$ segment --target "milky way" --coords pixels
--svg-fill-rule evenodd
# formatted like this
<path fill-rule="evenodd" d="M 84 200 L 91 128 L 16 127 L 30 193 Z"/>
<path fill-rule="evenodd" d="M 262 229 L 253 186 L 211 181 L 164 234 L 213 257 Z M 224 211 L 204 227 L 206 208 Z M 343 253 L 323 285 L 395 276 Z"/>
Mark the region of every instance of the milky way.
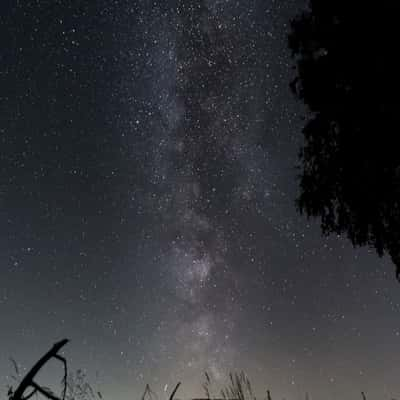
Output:
<path fill-rule="evenodd" d="M 60 337 L 72 339 L 64 351 L 73 369 L 85 368 L 92 383 L 108 398 L 125 399 L 141 395 L 147 382 L 161 396 L 181 380 L 180 397 L 203 395 L 202 374 L 207 371 L 217 388 L 224 383 L 229 371 L 245 370 L 262 396 L 268 387 L 275 398 L 299 399 L 308 391 L 311 397 L 356 398 L 363 389 L 370 396 L 396 397 L 398 388 L 396 350 L 399 345 L 399 294 L 388 259 L 379 259 L 369 250 L 352 249 L 343 238 L 320 238 L 319 227 L 296 214 L 297 156 L 306 112 L 290 93 L 289 83 L 294 73 L 287 45 L 288 22 L 306 3 L 299 0 L 210 1 L 27 1 L 4 1 L 0 6 L 1 42 L 0 92 L 1 121 L 0 218 L 3 229 L 0 243 L 1 385 L 12 384 L 10 355 L 26 368 Z M 46 385 L 60 378 L 57 369 L 51 369 L 42 374 Z"/>

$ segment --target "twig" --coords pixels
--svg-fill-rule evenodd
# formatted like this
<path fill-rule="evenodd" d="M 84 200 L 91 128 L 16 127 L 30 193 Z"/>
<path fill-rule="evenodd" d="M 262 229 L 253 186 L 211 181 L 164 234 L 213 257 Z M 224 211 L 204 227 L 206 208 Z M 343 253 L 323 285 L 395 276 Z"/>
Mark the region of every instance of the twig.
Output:
<path fill-rule="evenodd" d="M 67 387 L 67 374 L 68 376 L 67 362 L 65 358 L 57 354 L 54 357 L 61 361 L 63 365 L 64 371 L 64 375 L 62 381 L 63 385 L 62 400 L 65 400 L 66 393 Z"/>
<path fill-rule="evenodd" d="M 49 398 L 53 400 L 61 400 L 45 390 L 33 380 L 42 367 L 52 358 L 56 358 L 60 360 L 64 363 L 64 378 L 67 371 L 66 366 L 66 360 L 62 357 L 57 354 L 63 346 L 64 346 L 68 343 L 68 339 L 64 339 L 59 342 L 55 343 L 51 349 L 43 356 L 42 356 L 25 376 L 15 391 L 12 395 L 11 400 L 27 400 L 37 391 Z M 28 395 L 24 398 L 23 394 L 28 387 L 33 387 L 34 390 Z M 63 396 L 63 400 L 65 399 L 66 383 L 65 381 L 64 385 Z"/>
<path fill-rule="evenodd" d="M 35 382 L 31 382 L 31 387 L 32 385 L 35 389 L 36 390 L 42 394 L 46 397 L 52 400 L 59 400 L 57 396 L 54 395 L 48 391 L 44 389 L 39 385 Z"/>
<path fill-rule="evenodd" d="M 176 393 L 178 389 L 181 384 L 181 382 L 178 382 L 171 394 L 169 398 L 169 400 L 173 400 L 174 396 Z"/>
<path fill-rule="evenodd" d="M 366 396 L 364 392 L 362 391 L 361 393 L 363 400 L 366 400 Z"/>

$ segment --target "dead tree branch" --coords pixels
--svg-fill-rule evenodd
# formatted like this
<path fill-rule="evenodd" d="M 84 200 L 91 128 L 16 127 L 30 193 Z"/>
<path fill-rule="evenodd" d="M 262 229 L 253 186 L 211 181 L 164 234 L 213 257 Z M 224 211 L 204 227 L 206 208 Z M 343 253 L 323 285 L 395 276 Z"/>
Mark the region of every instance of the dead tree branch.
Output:
<path fill-rule="evenodd" d="M 42 356 L 25 376 L 15 391 L 12 395 L 10 400 L 27 400 L 31 397 L 37 392 L 41 393 L 46 397 L 51 400 L 60 400 L 59 398 L 44 389 L 33 380 L 43 366 L 52 358 L 56 358 L 62 362 L 64 367 L 64 382 L 63 395 L 62 400 L 65 400 L 66 386 L 67 364 L 65 359 L 61 356 L 57 354 L 63 346 L 64 346 L 68 343 L 68 339 L 64 339 L 59 342 L 55 343 L 51 349 L 43 356 Z M 34 390 L 25 397 L 23 395 L 27 388 L 30 387 Z"/>
<path fill-rule="evenodd" d="M 366 396 L 364 392 L 362 391 L 361 393 L 363 400 L 366 400 Z"/>
<path fill-rule="evenodd" d="M 171 394 L 169 398 L 169 400 L 173 400 L 174 397 L 178 389 L 181 384 L 181 382 L 178 382 Z"/>

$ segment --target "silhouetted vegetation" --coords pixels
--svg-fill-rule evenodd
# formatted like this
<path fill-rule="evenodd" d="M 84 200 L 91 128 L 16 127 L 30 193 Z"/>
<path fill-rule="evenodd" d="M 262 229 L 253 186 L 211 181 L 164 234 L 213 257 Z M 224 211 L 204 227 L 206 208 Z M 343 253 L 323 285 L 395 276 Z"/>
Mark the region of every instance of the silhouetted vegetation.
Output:
<path fill-rule="evenodd" d="M 41 357 L 21 380 L 14 392 L 13 386 L 8 388 L 8 394 L 9 400 L 28 400 L 36 394 L 40 394 L 50 400 L 65 400 L 67 391 L 67 378 L 68 372 L 66 359 L 59 354 L 58 354 L 62 347 L 68 343 L 68 339 L 64 339 L 59 342 L 55 343 L 50 350 Z M 57 359 L 62 363 L 64 371 L 62 382 L 62 392 L 60 397 L 54 394 L 50 388 L 41 385 L 35 381 L 37 375 L 47 362 L 52 359 Z M 12 358 L 11 360 L 13 363 L 16 374 L 19 376 L 19 370 L 16 362 Z M 26 393 L 29 389 L 30 393 Z"/>
<path fill-rule="evenodd" d="M 304 128 L 304 145 L 301 152 L 300 194 L 297 203 L 299 211 L 310 217 L 320 217 L 323 234 L 346 234 L 354 245 L 374 247 L 379 255 L 388 252 L 397 268 L 397 279 L 400 274 L 400 153 L 398 147 L 400 120 L 399 98 L 400 90 L 399 72 L 400 60 L 397 56 L 398 48 L 398 17 L 400 9 L 400 2 L 385 0 L 378 2 L 310 0 L 309 9 L 292 21 L 289 45 L 297 62 L 297 76 L 291 85 L 293 90 L 308 107 L 311 115 Z"/>
<path fill-rule="evenodd" d="M 102 399 L 102 395 L 100 391 L 95 391 L 89 383 L 86 374 L 82 369 L 78 369 L 75 373 L 69 373 L 67 377 L 67 381 L 66 400 L 97 400 Z"/>
<path fill-rule="evenodd" d="M 21 377 L 20 370 L 16 361 L 10 357 L 15 373 L 10 376 L 17 384 L 16 390 L 11 386 L 8 387 L 8 396 L 9 400 L 27 400 L 40 394 L 46 398 L 52 400 L 101 400 L 102 396 L 99 391 L 95 391 L 89 383 L 85 372 L 81 368 L 74 372 L 68 372 L 67 363 L 66 359 L 59 354 L 60 349 L 67 344 L 69 340 L 65 339 L 54 344 L 52 348 L 43 356 L 39 359 L 24 377 Z M 53 358 L 62 362 L 63 370 L 63 375 L 61 381 L 61 396 L 57 396 L 49 387 L 38 384 L 35 379 L 40 370 Z M 26 392 L 31 389 L 27 395 Z"/>
<path fill-rule="evenodd" d="M 10 377 L 14 380 L 19 382 L 15 391 L 11 385 L 8 389 L 8 394 L 9 400 L 25 400 L 38 395 L 41 395 L 50 400 L 104 400 L 101 392 L 95 391 L 89 383 L 86 374 L 83 370 L 79 369 L 74 373 L 68 373 L 67 363 L 66 359 L 58 354 L 61 348 L 69 341 L 65 339 L 54 344 L 52 348 L 43 356 L 38 360 L 25 376 L 21 378 L 19 368 L 17 362 L 11 358 L 15 373 Z M 257 400 L 249 378 L 243 371 L 239 373 L 230 373 L 228 382 L 226 386 L 214 393 L 211 388 L 214 384 L 209 374 L 205 372 L 205 380 L 203 387 L 206 396 L 202 398 L 194 398 L 191 400 Z M 59 359 L 62 363 L 64 371 L 61 383 L 62 389 L 60 398 L 49 388 L 38 384 L 33 380 L 38 373 L 52 358 Z M 146 384 L 141 400 L 157 400 L 159 396 Z M 175 386 L 170 395 L 168 400 L 173 400 L 182 382 L 178 382 Z M 271 392 L 267 389 L 266 396 L 261 400 L 272 400 Z M 362 400 L 366 400 L 365 392 L 361 392 Z M 305 400 L 309 399 L 308 393 L 306 393 Z M 29 394 L 24 393 L 31 388 Z"/>
<path fill-rule="evenodd" d="M 218 390 L 217 394 L 212 392 L 212 381 L 209 374 L 205 371 L 205 376 L 206 380 L 203 384 L 203 388 L 205 393 L 205 399 L 224 400 L 255 400 L 255 396 L 249 379 L 246 374 L 242 371 L 241 373 L 230 373 L 228 383 L 225 387 L 217 389 Z M 195 400 L 202 400 L 200 399 L 192 399 Z"/>
<path fill-rule="evenodd" d="M 27 400 L 34 396 L 39 394 L 50 400 L 103 400 L 101 392 L 95 391 L 89 383 L 86 375 L 84 371 L 79 369 L 74 373 L 68 373 L 67 362 L 65 358 L 59 354 L 60 349 L 68 343 L 68 339 L 63 339 L 52 346 L 50 350 L 41 357 L 33 366 L 24 377 L 21 378 L 17 362 L 11 358 L 15 373 L 11 378 L 18 383 L 15 391 L 11 385 L 8 389 L 8 394 L 9 400 Z M 57 359 L 62 362 L 64 374 L 61 381 L 62 390 L 59 398 L 50 388 L 40 385 L 35 381 L 35 377 L 50 359 Z M 229 385 L 219 392 L 224 400 L 255 400 L 249 379 L 243 372 L 239 374 L 229 374 Z M 218 399 L 210 392 L 211 380 L 209 375 L 205 372 L 206 380 L 203 386 L 206 394 L 206 399 Z M 159 398 L 147 383 L 142 396 L 142 400 Z M 169 396 L 169 400 L 173 400 L 182 382 L 178 382 Z M 268 400 L 271 400 L 270 396 L 268 390 Z M 30 393 L 26 393 L 30 388 Z"/>

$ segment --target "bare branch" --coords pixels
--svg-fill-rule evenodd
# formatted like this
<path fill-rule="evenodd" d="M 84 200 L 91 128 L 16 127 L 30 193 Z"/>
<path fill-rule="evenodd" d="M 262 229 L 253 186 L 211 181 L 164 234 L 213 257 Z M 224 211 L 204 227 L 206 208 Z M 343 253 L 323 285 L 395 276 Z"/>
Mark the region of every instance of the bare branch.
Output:
<path fill-rule="evenodd" d="M 62 381 L 63 385 L 62 400 L 65 400 L 66 393 L 67 387 L 67 376 L 68 372 L 67 367 L 67 362 L 65 358 L 57 354 L 54 357 L 61 361 L 63 363 L 64 371 L 64 375 Z"/>
<path fill-rule="evenodd" d="M 16 361 L 11 356 L 9 359 L 12 363 L 15 371 L 18 377 L 20 375 L 18 365 Z"/>
<path fill-rule="evenodd" d="M 68 343 L 68 339 L 64 339 L 59 342 L 55 343 L 51 349 L 43 356 L 42 356 L 25 376 L 15 391 L 12 396 L 12 400 L 23 400 L 24 396 L 23 395 L 26 389 L 30 386 L 34 387 L 38 391 L 45 395 L 49 394 L 44 390 L 37 384 L 33 382 L 34 378 L 40 370 L 51 358 L 56 357 L 60 360 L 60 356 L 57 354 L 60 349 Z M 53 400 L 61 400 L 55 397 L 54 396 Z"/>
<path fill-rule="evenodd" d="M 36 389 L 33 389 L 31 393 L 22 398 L 21 400 L 27 400 L 33 396 L 37 391 Z"/>
<path fill-rule="evenodd" d="M 176 393 L 178 389 L 181 384 L 181 382 L 178 382 L 174 389 L 169 398 L 169 400 L 173 400 L 174 396 Z"/>
<path fill-rule="evenodd" d="M 35 382 L 31 382 L 31 386 L 33 387 L 39 392 L 43 395 L 51 400 L 60 400 L 58 397 L 48 391 L 44 389 L 39 385 Z"/>
<path fill-rule="evenodd" d="M 363 400 L 366 400 L 366 396 L 364 392 L 362 391 L 361 393 Z"/>

